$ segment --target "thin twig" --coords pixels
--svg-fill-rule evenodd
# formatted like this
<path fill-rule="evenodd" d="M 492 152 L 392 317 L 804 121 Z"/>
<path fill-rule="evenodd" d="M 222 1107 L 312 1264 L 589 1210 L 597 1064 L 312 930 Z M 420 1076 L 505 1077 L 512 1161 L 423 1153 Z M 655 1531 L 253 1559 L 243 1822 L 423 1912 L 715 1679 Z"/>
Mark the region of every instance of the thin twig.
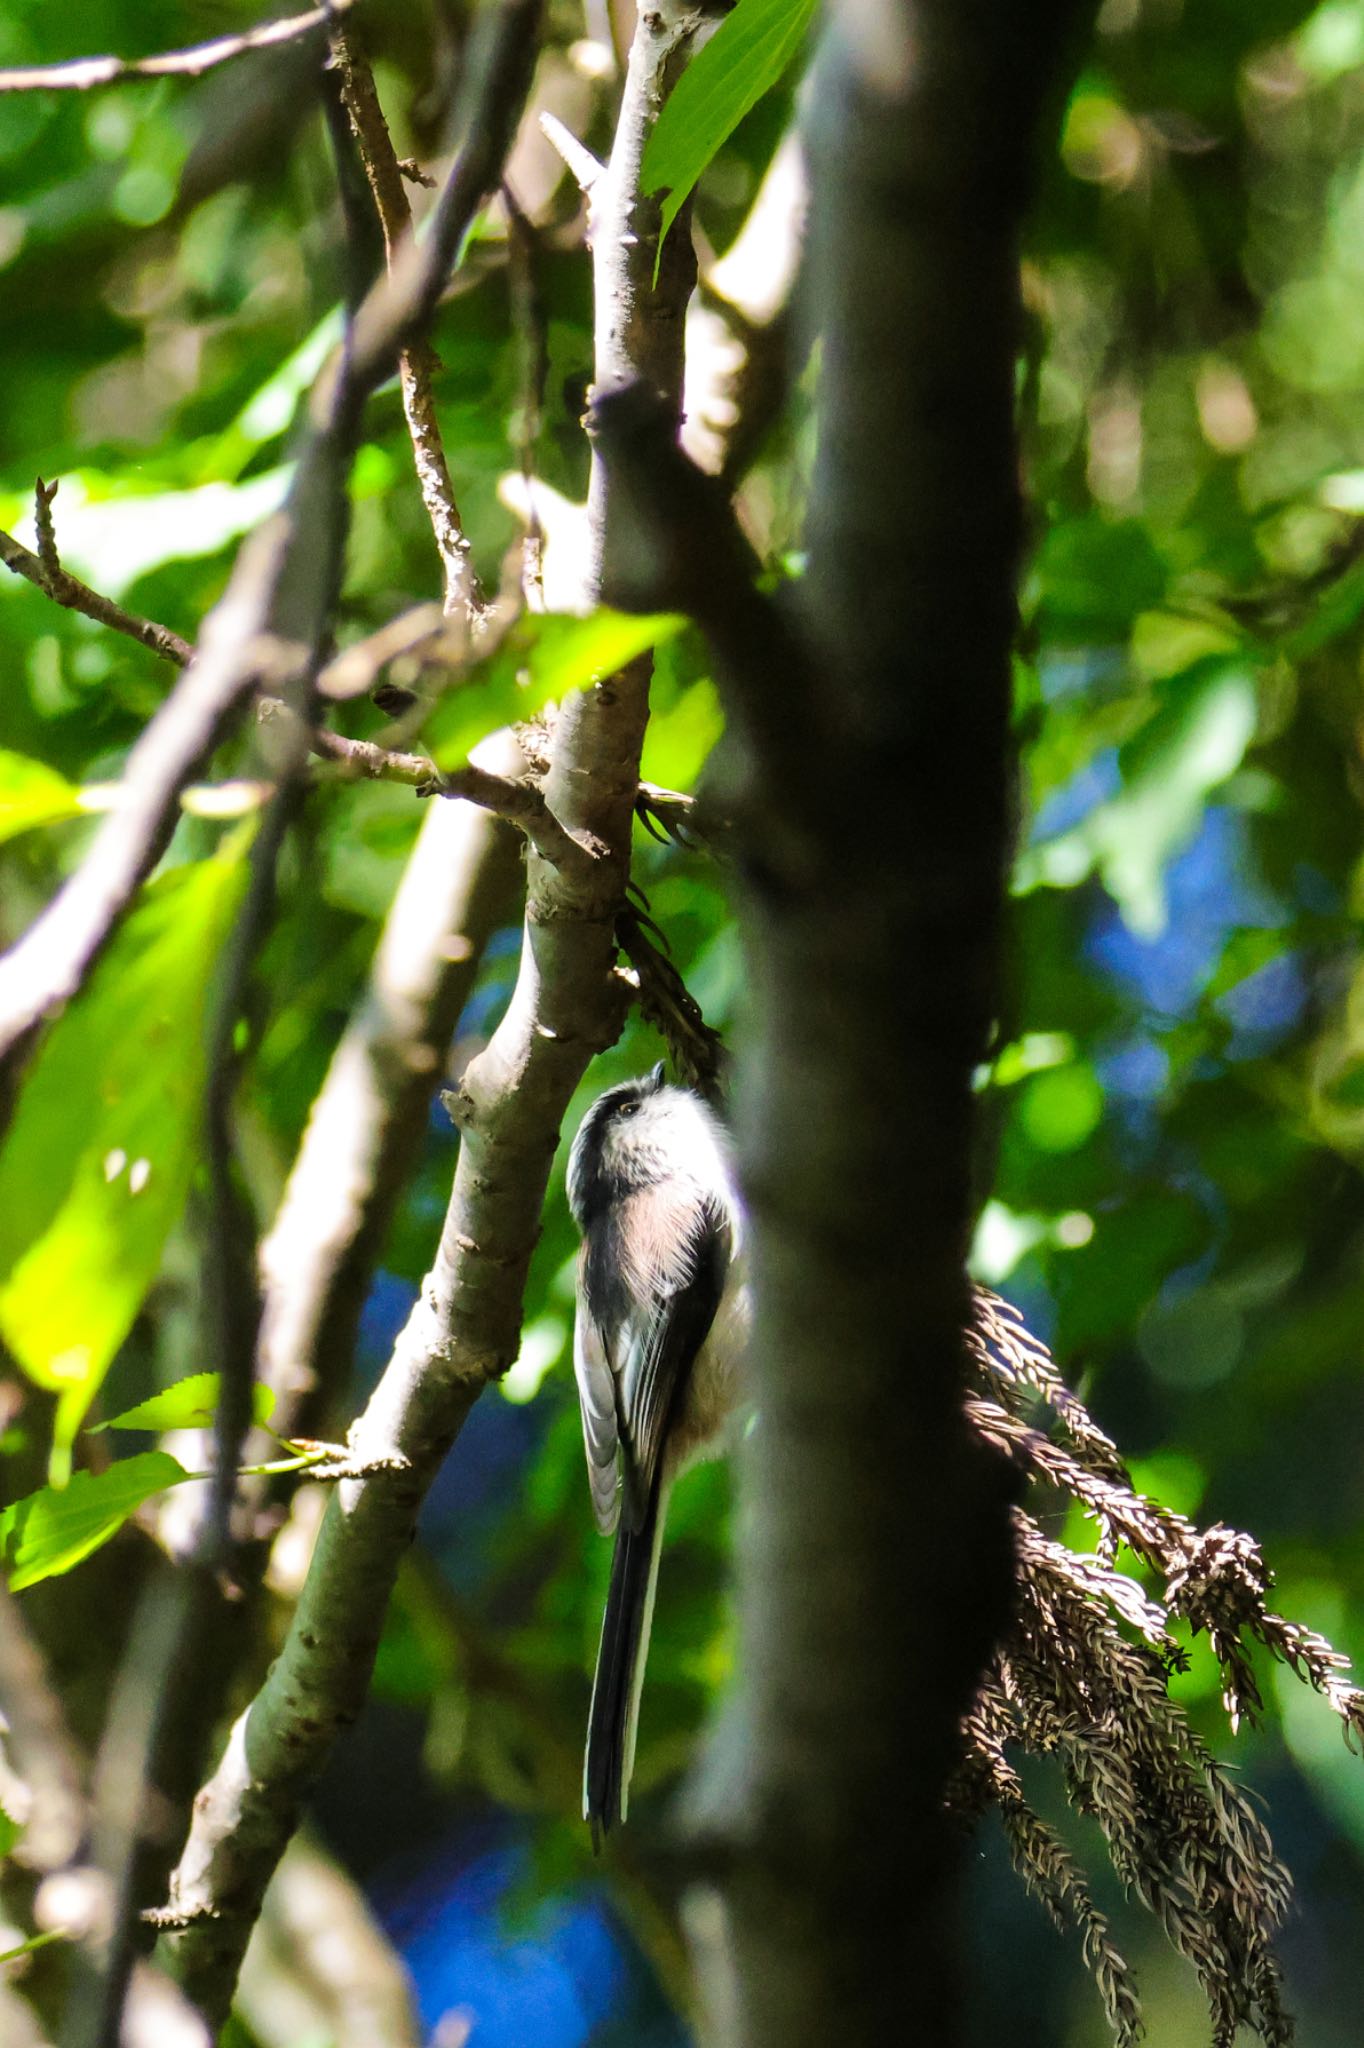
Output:
<path fill-rule="evenodd" d="M 318 695 L 333 701 L 345 701 L 368 694 L 387 665 L 424 647 L 439 637 L 446 622 L 441 606 L 426 603 L 399 614 L 362 640 L 354 643 L 332 658 L 318 677 Z"/>
<path fill-rule="evenodd" d="M 192 645 L 170 629 L 131 612 L 97 592 L 64 569 L 57 554 L 50 510 L 59 483 L 44 484 L 41 478 L 36 484 L 37 524 L 41 553 L 34 554 L 8 532 L 0 530 L 0 561 L 13 572 L 27 579 L 56 603 L 128 636 L 181 668 L 189 662 L 193 652 Z"/>
<path fill-rule="evenodd" d="M 389 781 L 414 788 L 420 796 L 466 800 L 503 818 L 520 829 L 541 855 L 555 865 L 591 863 L 601 850 L 589 834 L 575 835 L 562 825 L 550 809 L 540 785 L 530 775 L 510 776 L 498 774 L 472 760 L 443 771 L 427 756 L 387 749 L 373 742 L 348 737 L 316 726 L 308 733 L 308 747 L 316 755 L 335 764 L 347 779 Z M 284 708 L 277 699 L 264 698 L 259 708 L 279 722 Z"/>
<path fill-rule="evenodd" d="M 445 612 L 479 615 L 484 601 L 472 567 L 471 550 L 455 495 L 434 400 L 432 378 L 438 362 L 428 341 L 419 337 L 400 352 L 399 378 L 417 477 L 442 564 Z M 337 24 L 329 41 L 340 79 L 342 98 L 369 182 L 383 235 L 387 262 L 391 268 L 403 240 L 411 234 L 412 218 L 402 167 L 396 155 L 380 103 L 369 58 L 356 31 Z"/>
<path fill-rule="evenodd" d="M 542 110 L 538 118 L 541 131 L 560 156 L 580 190 L 588 197 L 604 172 L 605 166 L 552 111 Z"/>
<path fill-rule="evenodd" d="M 225 735 L 275 652 L 268 628 L 295 522 L 286 513 L 267 525 L 241 553 L 227 593 L 205 625 L 197 658 L 130 751 L 125 772 L 122 803 L 106 817 L 85 857 L 44 912 L 0 961 L 0 1074 L 11 1082 L 37 1027 L 74 995 L 166 844 L 179 813 L 178 794 Z"/>
<path fill-rule="evenodd" d="M 323 30 L 336 14 L 346 11 L 354 0 L 330 0 L 330 4 L 240 33 L 169 53 L 128 61 L 112 55 L 78 59 L 52 66 L 0 69 L 0 93 L 40 90 L 87 90 L 126 79 L 177 76 L 197 77 L 218 65 L 255 50 L 277 47 Z"/>
<path fill-rule="evenodd" d="M 518 339 L 520 360 L 518 422 L 515 435 L 524 495 L 525 528 L 521 543 L 520 584 L 531 609 L 543 609 L 543 530 L 538 510 L 534 479 L 536 450 L 541 428 L 550 363 L 548 335 L 549 315 L 538 274 L 538 236 L 505 180 L 501 190 L 508 218 L 509 276 L 513 325 Z"/>
<path fill-rule="evenodd" d="M 394 357 L 431 316 L 477 208 L 497 183 L 530 83 L 542 0 L 502 0 L 491 63 L 478 82 L 476 112 L 421 241 L 406 241 L 388 277 L 380 281 L 360 308 L 341 354 L 318 377 L 309 400 L 308 426 L 285 507 L 243 545 L 226 594 L 205 626 L 194 661 L 129 755 L 125 803 L 102 826 L 84 860 L 37 922 L 0 962 L 0 1109 L 35 1031 L 75 993 L 163 849 L 178 812 L 179 792 L 228 729 L 270 659 L 277 660 L 280 641 L 306 648 L 316 644 L 331 610 L 338 577 L 351 451 L 365 401 L 389 369 Z"/>
<path fill-rule="evenodd" d="M 314 726 L 309 730 L 309 750 L 356 779 L 389 781 L 414 787 L 425 794 L 464 798 L 509 819 L 535 840 L 547 856 L 561 862 L 582 852 L 557 826 L 533 785 L 492 775 L 471 763 L 443 773 L 428 757 L 396 750 Z M 58 485 L 38 485 L 40 557 L 0 531 L 0 557 L 62 606 L 78 610 L 149 647 L 182 668 L 191 660 L 194 647 L 169 629 L 131 613 L 67 574 L 60 564 L 50 509 Z M 446 619 L 433 607 L 419 607 L 333 660 L 319 681 L 330 679 L 333 696 L 358 695 L 357 681 L 371 682 L 386 663 L 441 634 Z M 264 695 L 258 705 L 259 714 L 281 723 L 292 716 L 279 698 Z"/>

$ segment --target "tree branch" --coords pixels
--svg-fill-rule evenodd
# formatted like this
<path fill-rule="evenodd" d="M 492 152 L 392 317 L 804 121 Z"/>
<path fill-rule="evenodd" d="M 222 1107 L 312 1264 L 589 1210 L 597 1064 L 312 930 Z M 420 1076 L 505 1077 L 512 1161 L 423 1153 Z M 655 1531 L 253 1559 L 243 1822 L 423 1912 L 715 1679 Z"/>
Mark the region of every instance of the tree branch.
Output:
<path fill-rule="evenodd" d="M 421 1497 L 479 1393 L 516 1355 L 525 1281 L 561 1119 L 591 1054 L 614 1040 L 621 1023 L 624 987 L 615 970 L 614 920 L 624 896 L 647 684 L 639 675 L 608 680 L 566 704 L 555 724 L 546 793 L 551 810 L 575 839 L 601 846 L 597 859 L 557 867 L 532 850 L 521 969 L 507 1014 L 451 1099 L 463 1135 L 454 1186 L 432 1270 L 378 1387 L 348 1439 L 357 1476 L 339 1481 L 287 1639 L 260 1693 L 234 1729 L 221 1765 L 202 1793 L 165 1916 L 179 1970 L 196 2003 L 213 2015 L 224 2012 L 265 1884 L 339 1730 L 361 1706 L 395 1573 L 410 1542 Z M 641 14 L 610 179 L 614 212 L 594 251 L 598 295 L 622 312 L 619 283 L 625 259 L 633 287 L 652 278 L 658 211 L 639 200 L 637 174 L 645 137 L 661 103 L 665 70 L 685 44 L 650 7 Z M 680 404 L 682 318 L 689 282 L 685 263 L 672 263 L 653 299 L 667 345 L 636 319 L 626 323 L 655 382 Z M 618 332 L 600 312 L 598 381 L 619 382 L 623 363 Z M 599 480 L 600 531 L 606 532 L 610 488 Z"/>
<path fill-rule="evenodd" d="M 426 2037 L 415 2010 L 412 1986 L 405 1968 L 374 1919 L 358 1883 L 303 1832 L 289 1845 L 265 1903 L 258 1935 L 244 1968 L 238 2005 L 252 2036 L 267 2048 L 295 2048 L 300 2037 L 327 2040 L 335 2048 L 421 2048 Z"/>
<path fill-rule="evenodd" d="M 44 913 L 0 963 L 0 1078 L 8 1089 L 35 1030 L 74 994 L 165 845 L 176 818 L 179 791 L 228 730 L 250 692 L 284 647 L 307 650 L 319 645 L 338 581 L 346 512 L 345 491 L 354 436 L 365 400 L 388 370 L 395 352 L 429 319 L 477 206 L 498 181 L 533 69 L 541 0 L 503 0 L 493 20 L 466 135 L 422 241 L 406 243 L 390 275 L 370 292 L 339 355 L 316 381 L 310 398 L 308 430 L 286 505 L 241 550 L 226 594 L 206 624 L 193 662 L 129 755 L 124 803 L 105 821 L 85 859 Z"/>
<path fill-rule="evenodd" d="M 370 1273 L 418 1149 L 455 1022 L 471 990 L 486 943 L 511 910 L 519 869 L 517 841 L 496 818 L 474 808 L 431 806 L 380 936 L 366 989 L 330 1063 L 272 1228 L 260 1249 L 264 1302 L 259 1351 L 259 1375 L 277 1394 L 276 1426 L 283 1435 L 314 1434 L 315 1391 L 321 1383 L 335 1388 L 339 1362 L 349 1359 Z M 513 738 L 503 734 L 480 747 L 481 767 L 512 776 L 522 758 Z"/>
<path fill-rule="evenodd" d="M 1011 412 L 1020 222 L 1041 110 L 1064 51 L 1068 0 L 1015 17 L 971 0 L 835 0 L 805 109 L 813 211 L 808 280 L 822 343 L 818 457 L 796 631 L 754 597 L 731 534 L 711 541 L 714 588 L 692 582 L 689 607 L 707 622 L 727 713 L 754 1030 L 736 1088 L 756 1299 L 750 1390 L 761 1419 L 740 1461 L 739 1694 L 719 1724 L 691 1799 L 690 1835 L 700 1874 L 698 1963 L 715 2038 L 747 2047 L 880 2043 L 903 2034 L 907 1996 L 923 2031 L 946 2048 L 958 2038 L 953 1839 L 942 1809 L 968 1703 L 1009 1611 L 1013 1559 L 1003 1464 L 976 1441 L 963 1412 L 974 1106 L 971 1078 L 993 1020 L 1009 820 L 1009 682 L 1020 515 Z M 674 469 L 697 518 L 714 502 Z"/>
<path fill-rule="evenodd" d="M 323 31 L 336 15 L 349 9 L 354 0 L 330 0 L 330 4 L 240 33 L 174 52 L 129 61 L 112 56 L 79 59 L 52 66 L 0 69 L 0 93 L 40 90 L 86 90 L 129 78 L 175 76 L 196 77 L 218 65 L 255 50 L 276 47 Z"/>
<path fill-rule="evenodd" d="M 427 340 L 418 338 L 399 352 L 399 379 L 417 476 L 443 568 L 445 611 L 479 615 L 484 608 L 447 460 L 432 389 L 436 358 Z M 357 32 L 339 24 L 331 31 L 330 46 L 340 77 L 342 98 L 374 198 L 390 270 L 403 240 L 411 234 L 412 218 L 405 182 L 382 111 L 370 63 Z"/>
<path fill-rule="evenodd" d="M 132 613 L 90 588 L 63 568 L 57 555 L 50 508 L 59 486 L 59 479 L 47 485 L 39 478 L 35 490 L 41 554 L 33 554 L 11 535 L 0 529 L 0 559 L 7 568 L 34 584 L 55 602 L 135 640 L 157 654 L 183 668 L 193 655 L 192 645 L 170 629 Z"/>

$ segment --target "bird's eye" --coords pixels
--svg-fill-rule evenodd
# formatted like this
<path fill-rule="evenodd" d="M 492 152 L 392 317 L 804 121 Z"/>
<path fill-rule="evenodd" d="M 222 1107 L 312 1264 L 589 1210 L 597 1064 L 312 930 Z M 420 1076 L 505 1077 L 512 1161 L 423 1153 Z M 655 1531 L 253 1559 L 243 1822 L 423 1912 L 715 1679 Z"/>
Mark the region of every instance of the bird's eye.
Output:
<path fill-rule="evenodd" d="M 619 1114 L 623 1117 L 632 1116 L 636 1114 L 640 1106 L 637 1102 L 631 1101 L 627 1101 L 620 1106 Z"/>

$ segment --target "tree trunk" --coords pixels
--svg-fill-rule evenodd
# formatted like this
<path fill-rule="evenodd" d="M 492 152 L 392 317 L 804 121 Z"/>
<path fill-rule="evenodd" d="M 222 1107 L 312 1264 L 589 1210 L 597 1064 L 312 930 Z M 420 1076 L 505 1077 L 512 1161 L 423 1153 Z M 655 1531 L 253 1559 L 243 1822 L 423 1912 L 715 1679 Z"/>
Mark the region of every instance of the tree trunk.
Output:
<path fill-rule="evenodd" d="M 742 1465 L 739 1572 L 742 1692 L 721 1724 L 694 1797 L 692 1824 L 705 1882 L 693 1910 L 712 2038 L 729 2045 L 882 2044 L 921 2032 L 939 2048 L 957 2039 L 956 1853 L 942 1803 L 964 1709 L 1008 1611 L 1011 1571 L 1004 1482 L 969 1436 L 960 1407 L 972 1201 L 973 1071 L 985 1054 L 994 1013 L 1010 813 L 1009 682 L 1020 515 L 1012 409 L 1018 313 L 1018 232 L 1043 102 L 1058 68 L 1070 8 L 1003 9 L 977 0 L 836 3 L 808 95 L 813 217 L 808 316 L 821 338 L 820 441 L 798 625 L 809 660 L 740 688 L 736 811 L 754 1017 L 738 1095 L 742 1170 L 752 1210 L 757 1322 L 752 1387 L 759 1419 Z"/>

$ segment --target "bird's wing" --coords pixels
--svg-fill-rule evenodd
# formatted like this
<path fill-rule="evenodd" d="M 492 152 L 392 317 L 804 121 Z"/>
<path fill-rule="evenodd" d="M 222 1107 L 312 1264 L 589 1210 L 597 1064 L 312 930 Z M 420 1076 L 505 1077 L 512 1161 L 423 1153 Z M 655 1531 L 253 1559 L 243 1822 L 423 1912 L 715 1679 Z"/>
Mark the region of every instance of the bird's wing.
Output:
<path fill-rule="evenodd" d="M 623 1218 L 619 1242 L 632 1248 L 625 1275 L 631 1306 L 610 1352 L 623 1466 L 627 1526 L 640 1526 L 660 1466 L 671 1417 L 716 1314 L 731 1253 L 729 1225 L 722 1206 L 685 1184 L 669 1183 L 627 1197 L 632 1213 Z"/>
<path fill-rule="evenodd" d="M 587 1313 L 580 1290 L 574 1333 L 574 1366 L 579 1396 L 594 1515 L 599 1531 L 608 1535 L 616 1528 L 620 1510 L 620 1464 L 615 1382 L 601 1328 Z"/>

